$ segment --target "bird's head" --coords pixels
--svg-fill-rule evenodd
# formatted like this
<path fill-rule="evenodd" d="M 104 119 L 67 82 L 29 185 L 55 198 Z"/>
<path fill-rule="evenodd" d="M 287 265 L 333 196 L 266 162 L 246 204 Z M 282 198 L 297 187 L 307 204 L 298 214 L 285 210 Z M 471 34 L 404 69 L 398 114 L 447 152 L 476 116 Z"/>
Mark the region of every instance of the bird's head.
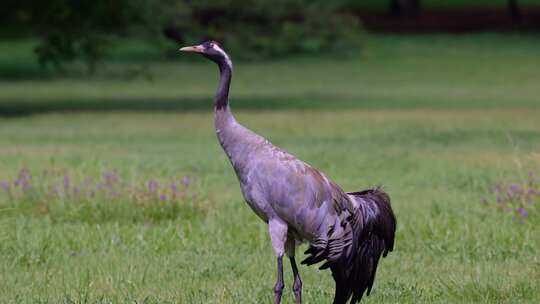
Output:
<path fill-rule="evenodd" d="M 231 62 L 229 57 L 227 54 L 216 41 L 206 41 L 201 44 L 197 45 L 184 47 L 180 48 L 180 51 L 185 52 L 189 52 L 201 54 L 207 58 L 219 64 L 224 63 L 231 65 Z"/>

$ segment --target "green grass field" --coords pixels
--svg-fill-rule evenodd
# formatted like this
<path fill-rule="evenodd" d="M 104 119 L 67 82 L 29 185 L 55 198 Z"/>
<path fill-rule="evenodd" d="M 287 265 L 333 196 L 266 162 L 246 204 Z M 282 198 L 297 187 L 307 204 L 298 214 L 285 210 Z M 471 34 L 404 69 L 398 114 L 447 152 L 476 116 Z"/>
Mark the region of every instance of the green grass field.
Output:
<path fill-rule="evenodd" d="M 57 78 L 36 69 L 30 58 L 29 41 L 0 46 L 20 50 L 12 63 L 5 52 L 0 52 L 0 70 L 6 75 L 0 83 L 0 225 L 0 303 L 271 303 L 275 278 L 275 263 L 265 226 L 242 200 L 236 178 L 217 142 L 212 124 L 211 101 L 216 84 L 217 68 L 199 58 L 170 62 L 153 57 L 128 60 L 112 59 L 104 72 L 85 78 L 76 72 Z M 540 197 L 533 195 L 531 204 L 522 196 L 504 208 L 495 202 L 494 187 L 498 184 L 527 186 L 529 175 L 540 180 L 540 73 L 538 65 L 539 36 L 482 34 L 467 36 L 426 35 L 373 37 L 361 56 L 344 58 L 323 57 L 236 64 L 231 103 L 239 121 L 327 174 L 346 190 L 358 190 L 382 183 L 389 192 L 398 221 L 396 250 L 381 262 L 373 292 L 364 303 L 540 303 Z M 334 295 L 331 273 L 301 266 L 305 303 L 329 303 Z M 125 76 L 125 69 L 144 61 L 153 73 L 153 81 Z M 284 303 L 293 303 L 291 270 L 286 262 Z M 172 199 L 169 183 L 179 184 L 178 198 Z M 525 218 L 510 208 L 524 206 L 529 214 Z M 305 244 L 297 255 L 301 260 Z"/>

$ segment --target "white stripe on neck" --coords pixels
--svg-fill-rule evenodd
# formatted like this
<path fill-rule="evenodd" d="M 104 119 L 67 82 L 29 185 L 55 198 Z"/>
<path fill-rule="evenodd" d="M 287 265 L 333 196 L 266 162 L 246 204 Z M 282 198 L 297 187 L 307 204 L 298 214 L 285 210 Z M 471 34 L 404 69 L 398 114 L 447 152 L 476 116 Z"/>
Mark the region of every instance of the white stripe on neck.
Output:
<path fill-rule="evenodd" d="M 223 55 L 228 66 L 232 69 L 232 62 L 226 52 L 218 45 L 214 43 L 213 46 L 214 49 L 219 52 Z"/>

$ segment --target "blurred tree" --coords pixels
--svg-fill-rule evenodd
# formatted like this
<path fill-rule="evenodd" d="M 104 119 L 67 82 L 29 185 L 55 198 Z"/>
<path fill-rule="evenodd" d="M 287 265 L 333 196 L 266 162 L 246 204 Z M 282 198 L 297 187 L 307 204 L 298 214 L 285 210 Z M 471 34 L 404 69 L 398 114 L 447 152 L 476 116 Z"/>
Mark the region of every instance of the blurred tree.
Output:
<path fill-rule="evenodd" d="M 139 0 L 117 0 L 113 1 L 103 0 L 86 1 L 60 0 L 36 1 L 24 1 L 8 0 L 4 6 L 11 22 L 16 23 L 41 39 L 36 51 L 39 61 L 44 66 L 51 65 L 60 70 L 64 62 L 80 59 L 84 60 L 90 71 L 94 70 L 111 41 L 120 37 L 135 35 L 151 39 L 160 35 L 161 26 L 169 14 L 170 1 L 164 0 L 155 1 Z"/>
<path fill-rule="evenodd" d="M 61 69 L 64 63 L 81 59 L 87 64 L 89 71 L 94 71 L 107 50 L 114 40 L 130 36 L 143 37 L 154 42 L 164 36 L 178 42 L 187 42 L 191 43 L 210 38 L 224 42 L 229 50 L 237 57 L 249 58 L 301 53 L 313 53 L 328 50 L 358 50 L 361 33 L 357 18 L 346 14 L 342 10 L 344 0 L 335 1 L 317 0 L 251 0 L 247 1 L 237 0 L 114 0 L 64 0 L 30 1 L 6 0 L 5 7 L 0 17 L 6 17 L 0 23 L 16 23 L 40 38 L 36 53 L 41 64 Z"/>
<path fill-rule="evenodd" d="M 519 21 L 521 18 L 521 13 L 518 2 L 517 0 L 508 0 L 508 7 L 510 15 L 515 21 Z"/>
<path fill-rule="evenodd" d="M 390 4 L 389 9 L 391 14 L 395 16 L 416 16 L 419 14 L 421 6 L 421 1 L 419 0 L 390 0 Z"/>
<path fill-rule="evenodd" d="M 237 57 L 252 58 L 303 53 L 317 53 L 330 50 L 359 50 L 362 33 L 358 18 L 345 14 L 342 9 L 346 1 L 306 0 L 278 0 L 274 1 L 258 0 L 243 1 L 239 0 L 201 0 L 197 1 L 179 0 L 179 5 L 183 8 L 167 29 L 168 36 L 180 41 L 196 41 L 211 38 L 225 43 L 229 51 Z"/>

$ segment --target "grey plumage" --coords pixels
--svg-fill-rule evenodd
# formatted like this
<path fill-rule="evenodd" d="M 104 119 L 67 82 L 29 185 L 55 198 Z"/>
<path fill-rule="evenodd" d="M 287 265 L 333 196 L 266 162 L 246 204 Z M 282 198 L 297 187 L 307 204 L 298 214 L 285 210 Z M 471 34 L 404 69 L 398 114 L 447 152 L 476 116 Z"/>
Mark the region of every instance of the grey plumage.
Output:
<path fill-rule="evenodd" d="M 278 263 L 278 279 L 275 286 L 275 303 L 280 303 L 283 288 L 282 265 L 282 257 L 286 254 L 291 261 L 295 276 L 293 288 L 297 304 L 301 302 L 301 280 L 296 268 L 294 257 L 296 245 L 303 241 L 309 242 L 308 257 L 301 263 L 309 265 L 323 262 L 321 269 L 330 268 L 336 284 L 335 304 L 359 302 L 366 290 L 368 294 L 371 290 L 379 258 L 393 250 L 396 221 L 390 205 L 390 200 L 387 194 L 378 188 L 358 192 L 346 193 L 336 184 L 320 172 L 288 153 L 273 145 L 267 140 L 239 124 L 233 116 L 228 103 L 228 95 L 232 74 L 232 64 L 229 57 L 216 42 L 210 41 L 197 46 L 184 48 L 180 50 L 200 53 L 218 64 L 220 71 L 220 81 L 214 104 L 215 126 L 218 139 L 229 159 L 237 175 L 242 193 L 246 201 L 256 214 L 268 224 L 271 241 Z"/>

